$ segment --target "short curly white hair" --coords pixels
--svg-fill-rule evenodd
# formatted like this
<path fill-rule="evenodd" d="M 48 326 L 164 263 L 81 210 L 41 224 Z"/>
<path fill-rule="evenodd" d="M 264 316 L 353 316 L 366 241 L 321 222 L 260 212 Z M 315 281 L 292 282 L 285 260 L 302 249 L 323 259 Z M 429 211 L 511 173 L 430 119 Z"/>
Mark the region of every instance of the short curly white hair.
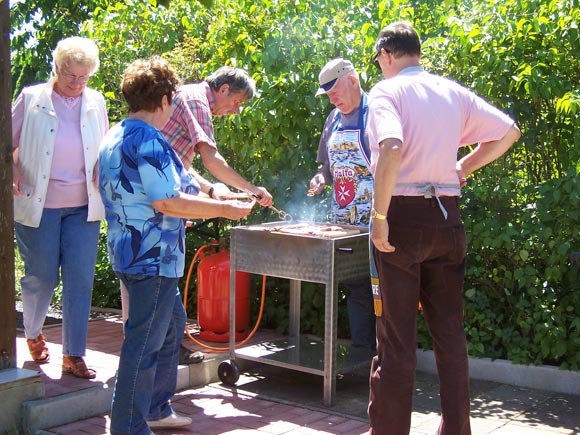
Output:
<path fill-rule="evenodd" d="M 90 39 L 82 37 L 69 37 L 59 41 L 53 52 L 53 64 L 52 66 L 53 74 L 56 74 L 56 67 L 62 68 L 66 68 L 73 62 L 86 66 L 90 69 L 90 75 L 94 74 L 99 69 L 99 50 L 95 42 Z"/>

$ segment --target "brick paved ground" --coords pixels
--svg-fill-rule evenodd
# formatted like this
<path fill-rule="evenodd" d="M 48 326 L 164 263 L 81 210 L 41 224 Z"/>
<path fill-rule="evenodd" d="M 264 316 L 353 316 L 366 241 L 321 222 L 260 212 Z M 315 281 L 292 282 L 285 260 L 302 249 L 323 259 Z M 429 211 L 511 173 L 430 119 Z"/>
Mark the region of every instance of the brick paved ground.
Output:
<path fill-rule="evenodd" d="M 229 388 L 219 382 L 197 387 L 192 387 L 178 393 L 173 400 L 177 411 L 193 418 L 191 426 L 178 430 L 156 432 L 160 435 L 179 434 L 205 435 L 234 434 L 294 435 L 337 434 L 359 435 L 367 433 L 368 429 L 364 409 L 368 392 L 364 375 L 360 378 L 344 379 L 337 387 L 337 396 L 342 401 L 332 408 L 322 406 L 322 391 L 316 383 L 320 381 L 320 377 L 309 378 L 307 374 L 299 374 L 291 370 L 263 371 L 257 369 L 251 373 L 244 373 L 236 388 Z M 472 385 L 472 430 L 475 435 L 580 435 L 580 396 L 566 395 L 487 382 L 475 381 Z M 23 334 L 19 331 L 17 339 L 17 367 L 40 371 L 48 398 L 81 391 L 96 386 L 113 385 L 122 335 L 121 322 L 117 316 L 89 322 L 89 337 L 86 361 L 89 366 L 97 370 L 97 379 L 85 380 L 61 374 L 61 326 L 47 327 L 44 332 L 48 339 L 51 352 L 50 364 L 38 365 L 31 361 Z M 439 421 L 436 377 L 418 373 L 411 435 L 435 434 Z M 43 434 L 88 434 L 99 435 L 108 433 L 109 416 L 103 415 L 44 430 Z M 207 352 L 207 359 L 216 358 L 217 352 Z M 183 342 L 192 349 L 200 348 L 188 341 Z"/>

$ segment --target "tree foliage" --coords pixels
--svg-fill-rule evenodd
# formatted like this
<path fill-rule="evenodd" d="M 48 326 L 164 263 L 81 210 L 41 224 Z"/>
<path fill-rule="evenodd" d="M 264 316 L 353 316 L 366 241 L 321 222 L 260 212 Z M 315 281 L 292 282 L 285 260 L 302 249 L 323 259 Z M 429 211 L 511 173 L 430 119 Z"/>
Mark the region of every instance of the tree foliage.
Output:
<path fill-rule="evenodd" d="M 363 87 L 369 89 L 382 77 L 370 64 L 374 40 L 380 29 L 393 20 L 410 20 L 420 33 L 423 44 L 423 65 L 429 70 L 461 82 L 510 114 L 522 129 L 522 138 L 508 155 L 474 175 L 463 193 L 462 211 L 469 241 L 468 266 L 465 284 L 465 319 L 470 355 L 509 359 L 521 363 L 548 363 L 578 370 L 580 366 L 580 269 L 569 261 L 570 252 L 580 250 L 579 217 L 580 128 L 580 33 L 580 9 L 574 0 L 448 0 L 444 1 L 394 0 L 385 1 L 339 0 L 240 0 L 235 2 L 216 0 L 210 9 L 186 0 L 173 0 L 164 8 L 152 0 L 119 2 L 96 0 L 80 3 L 68 0 L 57 17 L 44 6 L 32 7 L 32 1 L 14 5 L 14 28 L 30 20 L 37 9 L 46 21 L 31 33 L 38 39 L 33 51 L 27 52 L 25 35 L 13 37 L 15 77 L 20 85 L 43 78 L 49 62 L 46 55 L 60 37 L 79 31 L 97 41 L 101 49 L 101 69 L 90 85 L 106 93 L 112 122 L 122 118 L 124 110 L 117 87 L 126 64 L 137 58 L 159 53 L 169 58 L 186 81 L 200 81 L 224 63 L 247 69 L 257 82 L 258 94 L 239 116 L 215 119 L 216 135 L 221 152 L 235 169 L 258 185 L 265 185 L 274 195 L 275 205 L 302 219 L 325 218 L 329 196 L 315 199 L 305 195 L 309 179 L 316 171 L 316 151 L 324 119 L 332 109 L 326 97 L 314 98 L 319 70 L 334 55 L 351 59 L 360 74 Z M 287 327 L 287 283 L 270 278 L 264 321 L 267 326 Z M 302 294 L 308 305 L 302 312 L 303 332 L 322 332 L 323 293 L 314 285 L 306 285 Z M 257 209 L 247 222 L 259 222 L 276 219 L 268 209 Z M 418 338 L 420 346 L 430 347 L 430 338 L 422 322 Z M 348 336 L 346 316 L 341 312 L 339 335 Z M 41 0 L 34 5 L 54 3 Z"/>
<path fill-rule="evenodd" d="M 25 85 L 37 82 L 46 81 L 50 75 L 52 58 L 52 51 L 59 40 L 66 37 L 79 35 L 80 25 L 89 19 L 93 10 L 103 2 L 99 0 L 61 0 L 57 2 L 50 0 L 42 0 L 38 1 L 22 1 L 14 2 L 11 6 L 11 28 L 14 29 L 11 36 L 13 89 L 15 97 Z"/>

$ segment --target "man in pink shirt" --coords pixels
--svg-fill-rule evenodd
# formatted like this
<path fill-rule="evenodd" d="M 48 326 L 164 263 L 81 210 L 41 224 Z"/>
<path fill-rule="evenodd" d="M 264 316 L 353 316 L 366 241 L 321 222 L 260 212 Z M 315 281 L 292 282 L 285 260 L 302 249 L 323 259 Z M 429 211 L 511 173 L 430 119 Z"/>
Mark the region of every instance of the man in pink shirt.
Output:
<path fill-rule="evenodd" d="M 469 378 L 466 340 L 463 328 L 463 286 L 466 250 L 466 238 L 459 211 L 460 188 L 466 184 L 468 175 L 503 155 L 521 135 L 511 118 L 459 84 L 426 72 L 420 65 L 421 47 L 418 35 L 409 23 L 396 22 L 381 30 L 375 45 L 376 60 L 385 78 L 370 91 L 368 131 L 374 177 L 374 200 L 371 236 L 380 283 L 373 283 L 377 321 L 377 353 L 371 368 L 369 415 L 371 435 L 408 435 L 410 430 L 416 358 L 416 334 L 417 306 L 420 301 L 432 337 L 439 377 L 442 418 L 438 435 L 467 435 L 471 433 L 469 418 Z M 458 148 L 475 143 L 479 144 L 469 154 L 457 161 Z"/>

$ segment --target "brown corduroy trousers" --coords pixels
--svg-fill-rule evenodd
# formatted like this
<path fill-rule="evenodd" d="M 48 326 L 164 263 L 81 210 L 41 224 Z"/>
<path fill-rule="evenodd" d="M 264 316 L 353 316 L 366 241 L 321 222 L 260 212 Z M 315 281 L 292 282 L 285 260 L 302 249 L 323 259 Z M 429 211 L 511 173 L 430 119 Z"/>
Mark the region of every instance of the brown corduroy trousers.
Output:
<path fill-rule="evenodd" d="M 377 356 L 373 359 L 370 377 L 370 400 L 369 405 L 370 435 L 408 435 L 410 431 L 416 360 L 417 307 L 420 300 L 432 338 L 440 384 L 441 422 L 438 435 L 471 435 L 469 416 L 469 379 L 466 340 L 463 325 L 463 288 L 466 248 L 466 238 L 459 211 L 459 199 L 455 197 L 439 197 L 449 215 L 445 220 L 436 198 L 394 196 L 388 214 L 390 243 L 397 249 L 392 253 L 385 253 L 374 250 L 374 256 L 379 274 L 383 311 L 383 315 L 377 319 Z"/>

